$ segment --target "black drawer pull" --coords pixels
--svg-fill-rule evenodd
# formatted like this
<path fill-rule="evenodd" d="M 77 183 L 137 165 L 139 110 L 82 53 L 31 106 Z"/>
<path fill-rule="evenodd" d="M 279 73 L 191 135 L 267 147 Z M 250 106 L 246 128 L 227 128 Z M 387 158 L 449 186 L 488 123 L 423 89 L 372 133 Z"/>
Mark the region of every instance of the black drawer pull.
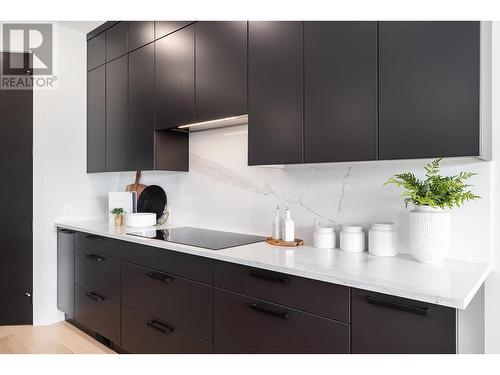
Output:
<path fill-rule="evenodd" d="M 370 304 L 397 310 L 405 312 L 412 313 L 423 316 L 429 316 L 429 307 L 421 307 L 410 305 L 389 301 L 384 300 L 373 296 L 366 296 L 366 301 Z"/>
<path fill-rule="evenodd" d="M 148 272 L 147 275 L 150 278 L 167 283 L 171 282 L 174 279 L 170 276 L 162 273 L 156 272 Z"/>
<path fill-rule="evenodd" d="M 260 303 L 256 302 L 258 303 L 252 303 L 251 302 L 250 307 L 254 310 L 272 315 L 282 319 L 287 320 L 290 318 L 290 312 L 282 310 L 279 309 L 271 305 Z"/>
<path fill-rule="evenodd" d="M 87 254 L 86 253 L 86 258 L 93 260 L 97 262 L 100 262 L 105 260 L 106 258 L 97 254 L 91 253 Z"/>
<path fill-rule="evenodd" d="M 60 228 L 59 231 L 60 233 L 67 234 L 72 234 L 76 233 L 74 231 L 62 228 Z"/>
<path fill-rule="evenodd" d="M 90 298 L 97 302 L 101 302 L 105 300 L 105 297 L 102 296 L 94 292 L 89 292 L 85 295 Z"/>
<path fill-rule="evenodd" d="M 104 240 L 102 237 L 94 235 L 87 235 L 86 238 L 97 242 L 100 242 Z"/>
<path fill-rule="evenodd" d="M 289 278 L 285 276 L 278 273 L 272 272 L 271 271 L 259 270 L 254 269 L 250 271 L 250 276 L 261 279 L 283 284 L 289 284 Z"/>
<path fill-rule="evenodd" d="M 147 325 L 150 327 L 163 333 L 167 334 L 171 333 L 174 329 L 174 328 L 169 326 L 166 324 L 160 321 L 154 319 L 149 321 L 148 320 Z"/>

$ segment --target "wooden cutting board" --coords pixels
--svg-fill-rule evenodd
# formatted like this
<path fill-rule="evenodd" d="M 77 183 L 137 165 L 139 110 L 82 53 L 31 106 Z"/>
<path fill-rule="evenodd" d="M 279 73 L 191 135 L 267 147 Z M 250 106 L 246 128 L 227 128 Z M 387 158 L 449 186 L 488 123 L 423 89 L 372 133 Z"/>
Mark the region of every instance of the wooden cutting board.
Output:
<path fill-rule="evenodd" d="M 141 171 L 137 171 L 136 174 L 135 182 L 126 186 L 126 191 L 129 192 L 136 191 L 137 193 L 137 199 L 138 199 L 142 192 L 147 186 L 139 183 L 141 175 Z"/>

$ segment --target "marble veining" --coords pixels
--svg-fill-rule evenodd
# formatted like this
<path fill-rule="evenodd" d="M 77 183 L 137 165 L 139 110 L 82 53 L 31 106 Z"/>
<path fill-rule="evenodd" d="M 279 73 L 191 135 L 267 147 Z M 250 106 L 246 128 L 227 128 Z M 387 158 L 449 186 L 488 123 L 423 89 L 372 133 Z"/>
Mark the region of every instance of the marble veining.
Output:
<path fill-rule="evenodd" d="M 263 242 L 216 251 L 152 239 L 147 239 L 128 235 L 126 227 L 116 227 L 104 220 L 94 220 L 58 222 L 55 226 L 166 249 L 166 251 L 176 251 L 265 269 L 332 283 L 349 286 L 461 309 L 467 306 L 490 272 L 489 264 L 453 260 L 449 260 L 441 265 L 428 265 L 419 263 L 406 254 L 399 255 L 395 257 L 375 257 L 365 253 L 347 253 L 339 250 L 319 249 L 308 246 L 297 248 L 277 248 Z"/>
<path fill-rule="evenodd" d="M 180 225 L 206 227 L 213 229 L 269 235 L 276 205 L 283 209 L 286 204 L 290 206 L 296 229 L 296 235 L 311 245 L 314 226 L 319 224 L 334 225 L 338 232 L 342 224 L 360 224 L 367 230 L 374 221 L 388 221 L 397 223 L 398 247 L 402 253 L 408 253 L 408 214 L 400 197 L 401 190 L 384 184 L 388 177 L 400 172 L 412 171 L 422 178 L 423 166 L 430 160 L 407 160 L 288 165 L 277 168 L 247 166 L 247 125 L 232 128 L 224 128 L 190 134 L 190 173 L 162 172 L 143 172 L 143 183 L 161 185 L 167 193 L 173 222 Z M 471 181 L 475 192 L 483 198 L 452 211 L 452 229 L 453 233 L 451 258 L 477 262 L 488 263 L 490 258 L 491 208 L 491 164 L 474 158 L 446 158 L 442 164 L 443 174 L 455 174 L 463 170 L 479 173 Z M 135 174 L 131 172 L 118 173 L 117 189 L 122 189 L 134 180 Z"/>

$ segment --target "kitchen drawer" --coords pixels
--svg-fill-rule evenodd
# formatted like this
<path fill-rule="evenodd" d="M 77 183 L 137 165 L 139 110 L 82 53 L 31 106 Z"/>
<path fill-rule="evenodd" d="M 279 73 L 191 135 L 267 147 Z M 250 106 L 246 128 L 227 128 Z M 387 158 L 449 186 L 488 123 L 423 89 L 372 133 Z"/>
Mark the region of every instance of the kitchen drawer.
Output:
<path fill-rule="evenodd" d="M 420 302 L 352 288 L 352 320 L 351 327 L 352 353 L 383 354 L 399 354 L 456 353 L 456 340 L 455 329 L 456 325 L 455 310 L 451 308 Z"/>
<path fill-rule="evenodd" d="M 165 249 L 152 247 L 129 242 L 123 242 L 122 247 L 122 259 L 128 262 L 155 269 L 175 275 L 181 276 L 208 284 L 212 284 L 213 272 L 213 261 L 210 259 L 176 252 Z"/>
<path fill-rule="evenodd" d="M 122 262 L 122 302 L 126 305 L 174 325 L 197 336 L 201 337 L 208 341 L 212 342 L 213 306 L 213 291 L 212 287 L 177 276 L 163 273 L 128 263 Z"/>
<path fill-rule="evenodd" d="M 90 329 L 96 332 L 110 340 L 116 344 L 120 345 L 120 312 L 121 308 L 120 304 L 108 298 L 98 295 L 92 290 L 79 285 L 75 284 L 75 320 Z"/>
<path fill-rule="evenodd" d="M 122 347 L 126 350 L 132 353 L 142 353 L 189 354 L 207 354 L 212 353 L 212 345 L 181 330 L 173 326 L 169 323 L 154 318 L 126 306 L 122 307 Z"/>
<path fill-rule="evenodd" d="M 347 287 L 289 275 L 223 262 L 214 262 L 214 285 L 219 287 L 297 309 L 349 323 L 349 288 Z"/>
<path fill-rule="evenodd" d="M 75 246 L 83 250 L 98 252 L 100 255 L 104 255 L 109 257 L 120 258 L 120 251 L 121 241 L 120 241 L 105 237 L 81 232 L 77 232 L 75 238 Z"/>
<path fill-rule="evenodd" d="M 112 298 L 116 301 L 120 301 L 120 261 L 100 254 L 96 252 L 87 251 L 80 249 L 75 249 L 75 282 L 92 290 L 108 298 Z"/>
<path fill-rule="evenodd" d="M 215 287 L 214 296 L 214 345 L 232 352 L 242 353 L 349 353 L 349 325 L 295 310 L 219 289 Z"/>

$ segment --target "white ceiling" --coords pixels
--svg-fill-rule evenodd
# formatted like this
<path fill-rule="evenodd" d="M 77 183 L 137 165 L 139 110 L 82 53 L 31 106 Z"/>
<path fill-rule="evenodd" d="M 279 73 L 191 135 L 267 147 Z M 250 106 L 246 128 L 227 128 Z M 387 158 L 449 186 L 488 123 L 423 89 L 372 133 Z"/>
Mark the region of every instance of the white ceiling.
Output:
<path fill-rule="evenodd" d="M 79 32 L 85 33 L 85 34 L 94 29 L 105 22 L 106 21 L 58 21 L 57 23 L 60 25 Z"/>

